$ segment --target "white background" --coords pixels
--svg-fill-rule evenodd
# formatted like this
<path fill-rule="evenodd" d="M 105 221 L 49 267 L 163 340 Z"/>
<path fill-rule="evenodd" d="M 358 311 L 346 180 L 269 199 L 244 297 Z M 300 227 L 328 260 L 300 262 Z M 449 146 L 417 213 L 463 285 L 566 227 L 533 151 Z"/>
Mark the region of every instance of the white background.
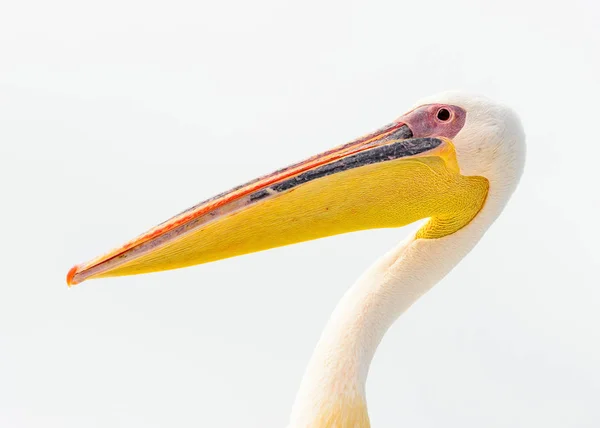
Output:
<path fill-rule="evenodd" d="M 528 158 L 524 178 L 509 207 L 470 256 L 394 325 L 376 354 L 368 382 L 368 399 L 373 427 L 600 427 L 600 224 L 600 8 L 595 0 L 545 1 L 296 1 L 25 1 L 4 0 L 0 4 L 0 401 L 0 427 L 284 427 L 305 366 L 327 318 L 343 292 L 370 263 L 414 229 L 370 231 L 331 238 L 173 272 L 90 282 L 68 290 L 64 278 L 70 266 L 106 251 L 198 201 L 254 177 L 362 135 L 398 117 L 419 98 L 447 89 L 473 90 L 509 104 L 521 114 L 528 137 Z"/>

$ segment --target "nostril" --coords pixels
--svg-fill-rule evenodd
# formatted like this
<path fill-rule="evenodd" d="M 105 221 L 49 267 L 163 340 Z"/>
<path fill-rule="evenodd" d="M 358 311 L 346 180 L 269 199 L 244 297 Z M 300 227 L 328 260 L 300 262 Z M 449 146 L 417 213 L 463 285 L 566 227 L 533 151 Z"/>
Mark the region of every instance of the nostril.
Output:
<path fill-rule="evenodd" d="M 451 114 L 449 110 L 445 108 L 442 108 L 438 110 L 437 115 L 437 119 L 444 122 L 449 120 L 451 115 Z"/>

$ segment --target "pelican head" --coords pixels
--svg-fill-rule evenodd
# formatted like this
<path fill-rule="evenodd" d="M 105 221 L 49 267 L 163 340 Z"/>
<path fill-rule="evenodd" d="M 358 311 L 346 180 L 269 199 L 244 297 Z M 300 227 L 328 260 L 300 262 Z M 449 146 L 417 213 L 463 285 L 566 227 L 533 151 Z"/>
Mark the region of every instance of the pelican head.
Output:
<path fill-rule="evenodd" d="M 489 198 L 507 199 L 517 184 L 524 162 L 524 134 L 517 116 L 508 108 L 484 98 L 457 92 L 447 92 L 421 101 L 411 110 L 377 131 L 288 167 L 257 179 L 200 203 L 106 254 L 72 268 L 67 275 L 67 284 L 72 285 L 91 278 L 137 274 L 184 267 L 342 233 L 374 228 L 400 227 L 426 217 L 430 220 L 417 232 L 417 238 L 432 239 L 448 236 L 467 226 L 481 211 Z"/>
<path fill-rule="evenodd" d="M 458 106 L 467 113 L 464 125 L 452 140 L 455 148 L 457 159 L 462 175 L 482 176 L 498 185 L 511 183 L 515 187 L 522 173 L 525 159 L 525 134 L 519 118 L 511 108 L 482 96 L 456 91 L 449 91 L 420 100 L 417 105 L 437 104 Z"/>

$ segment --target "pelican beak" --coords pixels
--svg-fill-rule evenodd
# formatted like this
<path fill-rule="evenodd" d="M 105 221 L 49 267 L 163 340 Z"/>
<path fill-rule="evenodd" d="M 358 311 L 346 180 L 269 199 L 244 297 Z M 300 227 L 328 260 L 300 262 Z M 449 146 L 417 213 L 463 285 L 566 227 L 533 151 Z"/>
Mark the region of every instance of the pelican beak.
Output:
<path fill-rule="evenodd" d="M 411 129 L 420 125 L 401 118 L 375 132 L 253 181 L 200 203 L 104 255 L 72 268 L 67 275 L 67 284 L 74 285 L 91 278 L 139 274 L 184 267 L 338 234 L 367 229 L 403 226 L 423 218 L 445 218 L 458 211 L 466 213 L 460 223 L 443 221 L 442 231 L 430 225 L 423 228 L 422 238 L 439 237 L 452 232 L 468 222 L 481 209 L 488 187 L 477 177 L 461 176 L 452 141 L 446 137 L 414 135 Z"/>

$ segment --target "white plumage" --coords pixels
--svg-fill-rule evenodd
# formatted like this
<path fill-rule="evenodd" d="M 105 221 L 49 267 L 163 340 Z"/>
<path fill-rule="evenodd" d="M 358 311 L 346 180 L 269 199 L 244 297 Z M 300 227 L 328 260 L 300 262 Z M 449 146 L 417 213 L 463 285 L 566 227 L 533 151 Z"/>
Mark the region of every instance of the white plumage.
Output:
<path fill-rule="evenodd" d="M 438 239 L 418 239 L 414 236 L 409 237 L 371 266 L 348 291 L 337 306 L 319 341 L 307 369 L 291 413 L 290 428 L 363 426 L 367 417 L 357 417 L 354 412 L 366 412 L 366 405 L 354 408 L 357 402 L 366 404 L 365 385 L 370 363 L 383 336 L 396 319 L 422 295 L 438 282 L 474 247 L 503 210 L 518 183 L 523 170 L 525 158 L 525 135 L 519 119 L 511 109 L 482 97 L 455 92 L 449 92 L 421 100 L 417 105 L 436 103 L 456 105 L 468 111 L 465 126 L 453 140 L 462 174 L 484 176 L 490 183 L 488 197 L 482 210 L 468 225 L 451 235 Z M 340 425 L 332 425 L 330 416 L 325 416 L 332 411 L 339 414 L 333 418 Z M 350 425 L 344 425 L 346 419 Z"/>

